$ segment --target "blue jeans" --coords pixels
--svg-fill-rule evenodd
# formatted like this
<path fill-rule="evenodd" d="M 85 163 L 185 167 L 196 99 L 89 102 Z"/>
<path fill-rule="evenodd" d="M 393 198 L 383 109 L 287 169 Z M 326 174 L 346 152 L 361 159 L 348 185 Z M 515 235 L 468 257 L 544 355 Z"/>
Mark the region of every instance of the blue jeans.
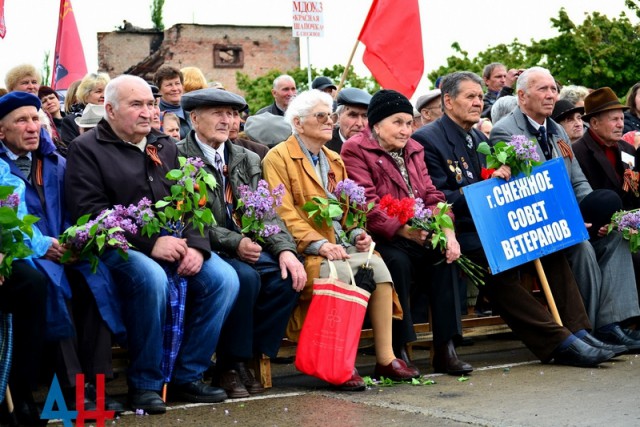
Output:
<path fill-rule="evenodd" d="M 129 386 L 137 389 L 160 390 L 164 381 L 160 367 L 162 358 L 163 326 L 165 318 L 168 289 L 167 277 L 162 267 L 154 260 L 139 251 L 129 250 L 128 260 L 124 260 L 114 251 L 107 252 L 102 258 L 113 274 L 123 306 L 123 315 L 127 332 L 130 363 L 127 375 Z M 209 365 L 210 359 L 216 348 L 221 328 L 235 301 L 239 288 L 238 276 L 233 269 L 213 252 L 210 259 L 205 260 L 199 273 L 189 277 L 185 314 L 183 339 L 173 372 L 172 383 L 181 384 L 198 380 Z"/>
<path fill-rule="evenodd" d="M 286 329 L 287 324 L 292 311 L 297 302 L 299 294 L 293 290 L 290 274 L 286 279 L 282 279 L 278 261 L 271 255 L 263 251 L 255 264 L 246 263 L 236 258 L 221 257 L 234 268 L 240 279 L 240 291 L 239 296 L 223 328 L 216 354 L 219 362 L 228 363 L 249 359 L 255 355 L 263 353 L 272 358 L 276 356 Z"/>

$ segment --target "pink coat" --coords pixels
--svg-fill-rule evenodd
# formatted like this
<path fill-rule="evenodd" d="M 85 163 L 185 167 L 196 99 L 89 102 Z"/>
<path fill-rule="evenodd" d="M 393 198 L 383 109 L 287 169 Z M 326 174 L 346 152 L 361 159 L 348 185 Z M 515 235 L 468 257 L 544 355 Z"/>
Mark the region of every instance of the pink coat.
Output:
<path fill-rule="evenodd" d="M 374 202 L 376 206 L 368 214 L 367 230 L 373 235 L 390 241 L 402 226 L 398 220 L 390 217 L 379 208 L 378 204 L 384 195 L 389 194 L 397 200 L 409 196 L 408 188 L 396 163 L 391 156 L 384 151 L 373 137 L 368 129 L 366 130 L 352 137 L 344 143 L 341 152 L 341 157 L 345 164 L 349 178 L 365 188 L 367 202 Z M 423 199 L 425 206 L 433 210 L 438 203 L 446 201 L 443 193 L 436 189 L 428 173 L 424 158 L 424 150 L 422 145 L 410 138 L 404 150 L 404 159 L 414 193 L 414 197 Z"/>

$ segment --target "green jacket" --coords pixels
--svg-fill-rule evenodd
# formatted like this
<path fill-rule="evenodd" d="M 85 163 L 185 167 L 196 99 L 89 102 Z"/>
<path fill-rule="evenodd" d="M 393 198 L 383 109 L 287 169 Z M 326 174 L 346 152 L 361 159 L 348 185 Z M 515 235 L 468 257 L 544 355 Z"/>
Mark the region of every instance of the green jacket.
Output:
<path fill-rule="evenodd" d="M 259 156 L 252 152 L 227 140 L 225 144 L 225 150 L 228 155 L 228 172 L 233 195 L 233 203 L 236 207 L 239 196 L 238 186 L 247 185 L 253 189 L 257 188 L 258 183 L 262 176 L 262 171 Z M 237 247 L 244 236 L 240 233 L 226 228 L 226 212 L 224 204 L 224 190 L 220 184 L 213 190 L 209 190 L 207 205 L 211 210 L 218 225 L 211 227 L 209 234 L 211 247 L 213 251 L 222 253 L 229 257 L 235 257 Z M 283 251 L 287 250 L 296 254 L 296 244 L 282 221 L 279 217 L 267 223 L 277 224 L 282 231 L 270 237 L 262 245 L 265 251 L 276 257 Z M 177 143 L 180 155 L 188 157 L 198 157 L 202 159 L 208 172 L 214 175 L 218 183 L 223 182 L 219 172 L 205 157 L 195 139 L 195 131 L 191 130 L 186 138 Z"/>

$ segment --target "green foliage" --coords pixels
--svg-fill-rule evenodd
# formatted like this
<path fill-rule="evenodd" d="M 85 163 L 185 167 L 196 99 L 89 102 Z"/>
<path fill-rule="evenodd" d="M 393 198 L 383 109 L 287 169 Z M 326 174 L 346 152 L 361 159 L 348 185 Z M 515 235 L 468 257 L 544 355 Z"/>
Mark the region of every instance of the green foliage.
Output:
<path fill-rule="evenodd" d="M 12 265 L 13 260 L 27 257 L 32 253 L 31 249 L 24 243 L 25 239 L 25 235 L 32 237 L 32 225 L 40 219 L 32 215 L 25 214 L 23 218 L 19 218 L 17 212 L 18 208 L 17 204 L 14 206 L 6 204 L 0 207 L 0 252 L 3 256 L 0 262 L 0 276 L 7 277 L 11 275 Z M 0 186 L 0 200 L 7 200 L 14 190 L 13 186 Z"/>
<path fill-rule="evenodd" d="M 456 71 L 468 70 L 480 74 L 484 65 L 494 62 L 502 62 L 510 68 L 526 68 L 536 65 L 545 66 L 562 85 L 574 84 L 595 88 L 609 86 L 620 96 L 624 95 L 630 87 L 639 80 L 640 64 L 637 59 L 640 54 L 640 24 L 631 22 L 623 11 L 618 18 L 611 19 L 597 12 L 587 13 L 584 20 L 580 25 L 572 22 L 563 7 L 558 13 L 558 17 L 551 19 L 552 27 L 558 31 L 559 35 L 552 38 L 534 41 L 527 45 L 521 43 L 516 39 L 508 45 L 502 44 L 489 48 L 472 58 L 455 42 L 452 47 L 456 54 L 447 58 L 447 64 L 428 74 L 429 79 L 434 82 L 437 77 Z M 640 18 L 640 9 L 634 0 L 625 0 L 626 6 Z"/>
<path fill-rule="evenodd" d="M 215 219 L 210 209 L 206 207 L 206 203 L 208 195 L 208 188 L 213 190 L 217 185 L 215 178 L 202 167 L 196 166 L 191 158 L 179 157 L 180 169 L 174 169 L 168 172 L 166 176 L 168 180 L 177 182 L 170 187 L 171 194 L 158 201 L 153 206 L 156 214 L 142 229 L 142 235 L 151 236 L 163 232 L 173 236 L 182 236 L 185 229 L 190 226 L 199 230 L 200 234 L 204 235 L 205 227 L 215 224 Z"/>
<path fill-rule="evenodd" d="M 251 112 L 256 112 L 261 108 L 269 105 L 274 102 L 271 92 L 273 85 L 273 80 L 281 74 L 287 74 L 292 76 L 295 80 L 298 92 L 301 92 L 309 89 L 307 68 L 297 68 L 284 72 L 278 69 L 274 69 L 263 75 L 256 78 L 251 78 L 246 74 L 239 72 L 236 73 L 236 79 L 238 88 L 244 92 L 246 100 L 250 107 Z M 366 90 L 370 93 L 373 93 L 380 89 L 379 84 L 371 77 L 362 77 L 357 75 L 353 70 L 353 66 L 350 66 L 345 80 L 344 87 L 354 87 Z M 344 65 L 335 65 L 332 67 L 319 70 L 311 66 L 312 79 L 318 76 L 325 76 L 330 78 L 338 85 L 345 69 Z"/>
<path fill-rule="evenodd" d="M 152 0 L 152 4 L 150 8 L 151 10 L 151 20 L 153 24 L 153 28 L 159 31 L 164 31 L 163 16 L 162 11 L 164 4 L 164 0 Z"/>

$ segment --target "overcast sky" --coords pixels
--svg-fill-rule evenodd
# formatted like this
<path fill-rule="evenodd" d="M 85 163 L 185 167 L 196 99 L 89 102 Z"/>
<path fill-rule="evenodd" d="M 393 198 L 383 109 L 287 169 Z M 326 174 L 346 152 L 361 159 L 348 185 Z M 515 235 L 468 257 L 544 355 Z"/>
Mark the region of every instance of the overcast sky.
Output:
<path fill-rule="evenodd" d="M 560 8 L 565 7 L 574 22 L 582 22 L 585 12 L 597 11 L 615 18 L 624 10 L 634 23 L 638 19 L 624 7 L 624 0 L 594 0 L 526 1 L 419 0 L 421 16 L 425 66 L 425 74 L 445 63 L 446 58 L 452 54 L 451 44 L 456 41 L 472 55 L 493 45 L 510 42 L 515 38 L 525 42 L 556 36 L 549 19 L 557 16 Z M 6 71 L 16 65 L 28 62 L 42 69 L 45 52 L 49 52 L 52 59 L 55 46 L 58 19 L 59 1 L 55 0 L 5 0 L 6 37 L 0 40 L 0 80 L 3 84 Z M 292 0 L 164 0 L 163 21 L 166 29 L 177 23 L 290 26 L 292 22 Z M 371 0 L 323 0 L 324 12 L 325 37 L 309 39 L 312 66 L 319 67 L 346 64 L 371 4 Z M 71 0 L 83 45 L 89 72 L 97 70 L 97 33 L 112 31 L 126 19 L 136 26 L 151 28 L 150 0 Z M 353 64 L 359 74 L 369 74 L 361 59 L 364 48 L 361 44 L 356 53 Z M 301 63 L 304 68 L 307 64 L 306 38 L 301 43 Z M 413 99 L 429 88 L 429 83 L 424 77 Z M 407 55 L 419 55 L 419 52 L 407 52 Z"/>

